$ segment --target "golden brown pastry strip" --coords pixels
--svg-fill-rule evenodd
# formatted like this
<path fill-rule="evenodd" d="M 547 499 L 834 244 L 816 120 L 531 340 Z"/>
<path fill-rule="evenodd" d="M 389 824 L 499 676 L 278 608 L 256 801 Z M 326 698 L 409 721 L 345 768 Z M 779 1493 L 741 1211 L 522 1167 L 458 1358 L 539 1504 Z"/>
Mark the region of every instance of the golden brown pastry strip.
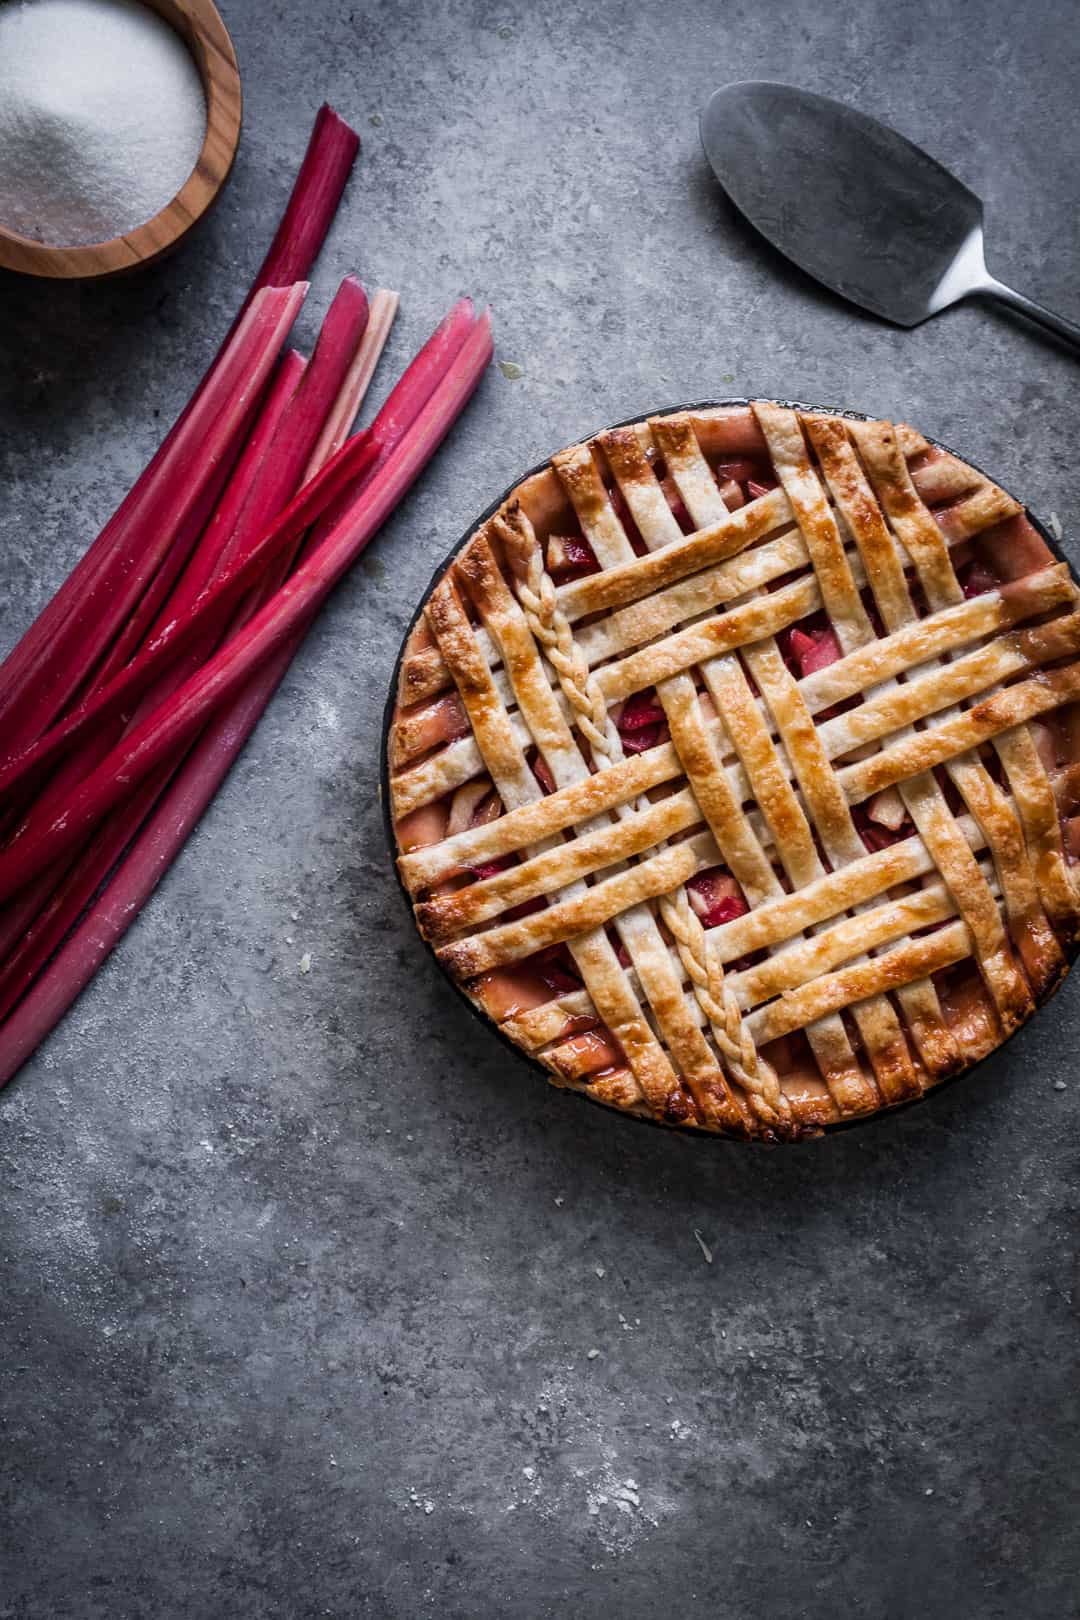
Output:
<path fill-rule="evenodd" d="M 1008 730 L 1061 705 L 1080 699 L 1080 662 L 1058 669 L 1043 671 L 984 700 L 954 718 L 888 747 L 878 754 L 840 769 L 837 775 L 849 803 L 854 804 L 894 784 L 957 757 Z"/>

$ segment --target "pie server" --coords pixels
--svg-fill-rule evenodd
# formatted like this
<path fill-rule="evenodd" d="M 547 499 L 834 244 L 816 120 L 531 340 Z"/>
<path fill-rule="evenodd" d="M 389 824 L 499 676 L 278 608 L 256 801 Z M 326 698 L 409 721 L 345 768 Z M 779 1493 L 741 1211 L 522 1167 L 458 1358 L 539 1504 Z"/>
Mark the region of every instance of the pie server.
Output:
<path fill-rule="evenodd" d="M 772 245 L 827 287 L 875 314 L 904 327 L 911 327 L 971 294 L 999 300 L 1080 349 L 1080 328 L 990 276 L 984 261 L 982 201 L 949 171 L 895 131 L 838 101 L 772 81 L 745 81 L 724 86 L 713 94 L 701 116 L 701 136 L 708 162 L 735 205 Z"/>

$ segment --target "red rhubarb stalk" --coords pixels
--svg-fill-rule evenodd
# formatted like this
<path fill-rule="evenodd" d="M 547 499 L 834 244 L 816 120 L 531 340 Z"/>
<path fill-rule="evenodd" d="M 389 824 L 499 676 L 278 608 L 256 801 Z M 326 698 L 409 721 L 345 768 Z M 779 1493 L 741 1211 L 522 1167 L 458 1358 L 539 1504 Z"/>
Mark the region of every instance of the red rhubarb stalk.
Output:
<path fill-rule="evenodd" d="M 310 617 L 281 649 L 250 679 L 246 687 L 204 730 L 158 808 L 104 892 L 0 1033 L 0 1087 L 8 1080 L 65 1013 L 142 908 L 202 814 L 267 705 L 304 636 Z M 12 982 L 4 1010 L 18 999 L 83 907 L 82 894 L 93 894 L 102 875 L 95 867 L 67 897 L 65 904 L 38 933 L 37 949 L 28 952 Z M 369 352 L 362 372 L 351 370 L 335 410 L 346 432 L 358 410 L 388 332 L 393 309 L 386 320 L 375 319 L 380 295 L 375 295 L 372 323 L 363 341 Z M 167 766 L 142 785 L 135 804 L 124 807 L 143 822 L 143 801 L 157 794 Z M 99 865 L 113 860 L 119 849 L 101 849 Z M 109 841 L 107 832 L 95 842 Z"/>
<path fill-rule="evenodd" d="M 307 363 L 297 351 L 290 351 L 283 359 L 250 438 L 233 471 L 226 496 L 238 511 L 247 493 L 267 445 Z M 82 779 L 105 755 L 124 730 L 126 719 L 122 699 L 106 713 L 112 724 L 99 723 L 85 733 L 71 736 L 80 743 L 78 748 L 66 747 L 64 760 L 33 807 L 35 815 L 44 816 L 63 805 L 73 785 Z M 8 907 L 0 921 L 0 961 L 6 964 L 0 975 L 0 988 L 9 975 L 9 957 L 22 939 L 67 873 L 62 863 L 47 870 Z M 54 753 L 42 749 L 43 743 L 70 725 L 65 719 L 42 738 L 30 752 L 44 754 L 38 767 L 27 772 L 16 788 L 16 796 L 28 789 L 51 761 Z M 3 997 L 0 989 L 0 1018 L 3 1014 Z"/>
<path fill-rule="evenodd" d="M 70 865 L 62 862 L 47 869 L 6 908 L 0 926 L 0 1018 L 4 1012 L 4 987 L 17 971 L 17 962 L 9 956 L 14 948 L 19 958 L 41 939 L 40 913 L 47 907 L 49 916 L 55 914 L 55 902 L 68 892 L 67 878 Z M 252 433 L 231 476 L 222 506 L 236 514 L 241 508 L 270 441 L 304 371 L 307 361 L 294 350 L 286 354 L 270 387 Z M 78 748 L 64 747 L 65 758 L 32 808 L 34 816 L 44 818 L 62 808 L 72 788 L 100 762 L 123 733 L 132 707 L 118 701 L 99 722 L 85 733 L 73 727 Z M 52 759 L 57 750 L 41 750 L 44 742 L 69 726 L 65 718 L 31 749 L 46 756 L 15 788 L 19 799 Z M 206 534 L 185 569 L 183 585 L 169 600 L 166 624 L 184 603 L 182 592 L 193 574 L 206 575 L 199 562 L 206 545 Z M 97 683 L 91 684 L 91 695 L 79 710 L 94 702 L 101 684 L 108 684 L 109 672 L 125 663 L 112 648 Z M 140 621 L 150 593 L 146 594 L 121 643 Z M 95 893 L 101 874 L 83 898 L 83 904 Z M 144 622 L 136 647 L 145 639 L 146 626 Z M 25 824 L 18 827 L 13 836 L 20 837 Z"/>
<path fill-rule="evenodd" d="M 252 680 L 239 698 L 211 722 L 158 808 L 104 892 L 0 1028 L 0 1089 L 7 1083 L 62 1018 L 140 912 L 206 808 L 274 693 L 303 635 L 280 650 Z M 157 774 L 139 792 L 157 791 Z M 24 963 L 24 980 L 33 979 L 33 968 Z M 73 891 L 70 903 L 77 904 L 78 895 Z M 56 930 L 62 938 L 68 924 Z M 171 767 L 160 768 L 163 776 Z"/>
<path fill-rule="evenodd" d="M 411 426 L 438 383 L 445 375 L 473 327 L 475 315 L 472 299 L 464 298 L 457 303 L 406 369 L 368 429 L 369 438 L 382 455 L 388 452 Z M 348 509 L 351 497 L 346 495 L 330 508 L 321 520 L 313 538 L 317 544 L 335 527 Z"/>
<path fill-rule="evenodd" d="M 350 275 L 343 282 L 322 323 L 314 353 L 259 462 L 233 521 L 219 524 L 215 515 L 169 606 L 168 622 L 188 614 L 201 593 L 231 560 L 241 564 L 265 530 L 295 494 L 320 433 L 321 426 L 333 408 L 346 379 L 368 320 L 368 302 L 363 287 Z M 216 646 L 227 624 L 226 616 L 215 613 L 184 654 L 142 695 L 130 723 L 135 725 L 181 685 L 186 676 L 199 668 Z"/>
<path fill-rule="evenodd" d="M 372 297 L 367 325 L 337 399 L 326 420 L 305 472 L 303 483 L 315 476 L 340 449 L 347 439 L 373 376 L 398 308 L 399 298 L 396 292 L 379 288 Z"/>
<path fill-rule="evenodd" d="M 351 169 L 360 149 L 359 135 L 327 104 L 322 105 L 316 117 L 309 143 L 278 229 L 237 318 L 238 322 L 256 292 L 263 287 L 288 285 L 309 275 L 338 207 Z"/>
<path fill-rule="evenodd" d="M 227 523 L 235 522 L 269 442 L 304 371 L 306 360 L 297 350 L 289 350 L 283 358 L 266 393 L 253 428 L 234 465 L 221 467 L 217 487 L 208 490 L 206 498 L 190 523 L 194 536 L 204 536 L 210 520 L 217 522 L 223 508 L 233 514 Z M 77 703 L 104 687 L 131 659 L 149 638 L 157 634 L 162 625 L 161 611 L 166 608 L 165 624 L 174 616 L 176 599 L 173 593 L 182 572 L 187 589 L 196 570 L 197 555 L 193 541 L 173 546 L 130 620 L 88 682 Z"/>
<path fill-rule="evenodd" d="M 286 356 L 224 497 L 168 607 L 165 626 L 180 620 L 205 589 L 228 544 L 242 538 L 263 506 L 278 505 L 283 489 L 282 462 L 293 469 L 302 463 L 322 421 L 339 408 L 339 395 L 352 392 L 347 386 L 366 315 L 366 297 L 351 277 L 325 319 L 310 370 L 312 385 L 299 390 L 308 364 L 295 350 Z M 140 829 L 176 770 L 177 761 L 166 761 L 98 832 L 65 873 L 62 863 L 47 868 L 7 909 L 13 927 L 1 926 L 0 1019 L 16 1004 Z M 124 729 L 122 713 L 109 729 L 100 724 L 95 735 L 74 754 L 34 809 L 45 816 L 68 797 L 74 768 L 76 782 L 102 758 Z M 170 668 L 143 700 L 143 707 L 165 697 L 183 678 L 192 659 L 196 668 L 214 647 L 226 620 L 219 612 L 216 624 L 203 624 L 197 646 L 188 650 L 184 666 Z"/>
<path fill-rule="evenodd" d="M 207 537 L 208 574 L 195 582 L 184 607 L 190 606 L 205 583 L 233 559 L 245 556 L 294 495 L 301 483 L 324 423 L 337 401 L 366 328 L 369 310 L 366 292 L 351 274 L 344 279 L 323 321 L 311 360 L 274 434 L 231 529 L 215 517 Z"/>
<path fill-rule="evenodd" d="M 310 617 L 355 560 L 429 460 L 478 383 L 492 354 L 490 322 L 486 315 L 478 319 L 447 372 L 417 416 L 413 427 L 371 476 L 334 529 L 263 608 L 166 702 L 134 727 L 74 792 L 65 811 L 35 833 L 30 830 L 0 856 L 0 900 L 9 898 L 53 860 L 81 842 L 91 828 L 167 758 L 184 748 L 216 707 L 240 691 L 262 662 L 272 657 Z"/>
<path fill-rule="evenodd" d="M 0 735 L 4 730 L 4 721 L 28 683 L 33 683 L 39 663 L 58 631 L 120 545 L 149 530 L 142 510 L 173 451 L 175 440 L 205 389 L 210 385 L 257 291 L 266 286 L 283 286 L 307 278 L 332 220 L 359 147 L 359 137 L 326 105 L 318 113 L 309 145 L 277 234 L 229 334 L 189 403 L 122 504 L 75 568 L 0 666 Z M 192 544 L 199 530 L 193 529 L 186 538 Z M 17 743 L 8 738 L 9 748 Z"/>
<path fill-rule="evenodd" d="M 176 771 L 178 761 L 166 760 L 140 786 L 117 815 L 109 818 L 48 893 L 40 897 L 28 926 L 23 929 L 14 950 L 6 956 L 0 976 L 0 1020 L 9 1014 L 70 930 L 73 921 L 80 916 L 151 811 Z M 36 893 L 37 882 L 24 892 L 28 895 Z M 44 877 L 54 878 L 51 870 Z"/>
<path fill-rule="evenodd" d="M 151 632 L 160 612 L 176 585 L 178 579 L 187 566 L 197 544 L 225 489 L 231 485 L 237 466 L 235 456 L 231 455 L 223 460 L 187 523 L 183 527 L 161 563 L 128 622 L 99 663 L 90 673 L 73 702 L 77 703 L 106 682 L 129 661 Z"/>
<path fill-rule="evenodd" d="M 185 570 L 178 588 L 163 606 L 163 611 L 150 627 L 147 639 L 152 640 L 195 602 L 215 572 L 222 545 L 235 531 L 254 488 L 258 482 L 265 459 L 287 412 L 291 409 L 308 364 L 304 355 L 293 349 L 284 355 L 262 408 L 224 491 L 205 527 L 198 550 Z"/>
<path fill-rule="evenodd" d="M 190 531 L 190 521 L 216 478 L 219 465 L 231 457 L 250 425 L 252 412 L 307 290 L 305 283 L 288 289 L 265 288 L 256 296 L 215 372 L 177 433 L 153 483 L 134 506 L 130 522 L 115 536 L 111 553 L 82 588 L 80 597 L 32 664 L 6 684 L 0 696 L 0 733 L 8 752 L 36 739 L 75 693 L 133 611 L 177 537 Z"/>
<path fill-rule="evenodd" d="M 297 463 L 328 411 L 337 409 L 351 366 L 348 350 L 355 350 L 366 303 L 357 283 L 351 283 L 333 319 L 327 315 L 313 362 L 314 388 L 297 393 L 308 362 L 293 349 L 285 356 L 223 499 L 168 607 L 165 628 L 182 618 L 206 587 L 228 541 L 243 530 L 243 519 L 268 483 L 277 483 L 277 461 L 270 451 L 280 449 Z M 13 1008 L 70 929 L 142 825 L 175 772 L 178 761 L 165 761 L 91 840 L 65 872 L 61 862 L 46 869 L 8 908 L 8 923 L 0 926 L 0 1020 Z M 35 810 L 42 816 L 65 801 L 71 786 L 96 765 L 126 727 L 122 713 L 109 728 L 101 724 L 52 781 Z M 225 621 L 221 615 L 216 625 L 202 625 L 199 648 L 188 654 L 200 662 L 210 652 Z M 297 400 L 315 414 L 300 434 L 296 430 Z M 165 678 L 178 685 L 186 671 L 170 669 Z M 279 429 L 291 418 L 294 428 L 279 441 Z M 168 695 L 159 678 L 153 692 Z M 338 354 L 338 339 L 346 348 Z"/>
<path fill-rule="evenodd" d="M 130 704 L 194 640 L 200 629 L 259 577 L 272 558 L 286 550 L 325 511 L 315 537 L 321 541 L 351 503 L 350 486 L 372 466 L 378 454 L 389 452 L 411 425 L 460 350 L 474 320 L 472 302 L 462 299 L 411 363 L 363 438 L 350 441 L 303 491 L 251 549 L 250 555 L 223 572 L 186 616 L 173 619 L 113 681 L 89 698 L 29 749 L 7 759 L 0 769 L 0 799 L 5 799 L 25 781 L 38 777 L 47 765 L 61 756 L 83 732 Z"/>
<path fill-rule="evenodd" d="M 168 762 L 140 786 L 118 815 L 110 818 L 66 872 L 51 866 L 6 909 L 15 931 L 1 927 L 0 1020 L 17 1003 L 136 835 L 175 772 L 175 762 Z M 303 397 L 313 415 L 313 427 L 298 440 L 316 435 L 320 418 L 335 426 L 342 441 L 353 424 L 386 338 L 398 295 L 383 292 L 372 302 L 380 314 L 373 334 L 370 321 L 357 345 L 359 302 L 350 286 L 332 320 L 327 316 L 312 365 L 323 373 Z M 293 350 L 286 356 L 222 503 L 218 537 L 205 536 L 184 582 L 196 573 L 197 565 L 220 552 L 221 535 L 230 536 L 248 501 L 275 463 L 264 461 L 308 363 Z M 253 607 L 278 583 L 278 559 L 260 583 Z M 330 452 L 317 450 L 307 463 L 310 474 L 319 471 Z M 345 366 L 334 348 L 338 341 L 354 348 L 353 359 Z M 345 370 L 329 409 L 327 378 Z M 84 748 L 73 762 L 81 776 L 97 759 L 83 763 Z M 342 315 L 351 310 L 354 318 L 343 326 Z M 71 780 L 66 769 L 60 773 L 66 788 Z M 100 759 L 114 738 L 106 736 Z"/>
<path fill-rule="evenodd" d="M 471 298 L 459 300 L 400 378 L 373 422 L 370 431 L 374 440 L 381 445 L 395 444 L 416 419 L 420 410 L 429 400 L 435 387 L 443 380 L 450 364 L 460 351 L 466 339 L 475 330 L 475 316 Z"/>
<path fill-rule="evenodd" d="M 160 674 L 255 583 L 272 558 L 288 548 L 344 494 L 371 471 L 378 459 L 378 452 L 365 433 L 352 438 L 318 476 L 305 486 L 265 533 L 259 544 L 211 583 L 184 616 L 173 619 L 108 684 L 94 693 L 31 747 L 0 767 L 0 797 L 5 798 L 27 781 L 36 778 L 89 730 L 100 726 L 111 716 L 132 712 L 135 702 Z"/>

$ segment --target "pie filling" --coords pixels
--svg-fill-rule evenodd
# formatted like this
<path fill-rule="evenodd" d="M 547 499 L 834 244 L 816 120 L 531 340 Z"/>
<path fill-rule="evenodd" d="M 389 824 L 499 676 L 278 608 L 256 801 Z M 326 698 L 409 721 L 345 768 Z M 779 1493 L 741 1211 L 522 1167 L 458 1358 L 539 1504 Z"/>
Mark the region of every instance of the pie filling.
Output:
<path fill-rule="evenodd" d="M 1075 585 L 1013 498 L 912 429 L 757 404 L 656 417 L 560 452 L 476 531 L 433 588 L 404 650 L 388 757 L 399 866 L 424 936 L 473 1001 L 560 1084 L 660 1121 L 745 1137 L 789 1139 L 911 1099 L 990 1052 L 1050 995 L 1074 955 L 1080 912 L 1075 863 L 1080 852 L 1080 616 Z"/>

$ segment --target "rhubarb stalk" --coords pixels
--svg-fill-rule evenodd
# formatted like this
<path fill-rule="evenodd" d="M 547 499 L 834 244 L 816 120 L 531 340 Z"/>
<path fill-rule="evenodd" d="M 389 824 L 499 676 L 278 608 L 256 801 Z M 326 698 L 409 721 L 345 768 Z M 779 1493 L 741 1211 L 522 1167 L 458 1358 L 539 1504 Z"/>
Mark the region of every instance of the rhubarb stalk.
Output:
<path fill-rule="evenodd" d="M 245 557 L 239 559 L 208 586 L 184 616 L 171 619 L 128 665 L 29 748 L 0 767 L 0 797 L 6 799 L 10 793 L 36 778 L 86 733 L 111 717 L 130 710 L 146 689 L 199 635 L 256 582 L 270 561 L 297 541 L 336 502 L 371 471 L 378 460 L 377 450 L 366 433 L 353 436 L 316 478 L 306 485 Z"/>
<path fill-rule="evenodd" d="M 275 691 L 310 622 L 310 615 L 277 654 L 253 675 L 238 697 L 207 725 L 159 807 L 104 892 L 0 1032 L 0 1087 L 10 1078 L 64 1014 L 137 915 L 207 806 Z M 365 365 L 351 370 L 335 408 L 343 432 L 359 408 L 392 320 L 397 295 L 388 295 L 381 306 L 378 294 L 373 302 L 373 320 L 363 344 Z M 93 876 L 69 896 L 65 913 L 51 917 L 51 929 L 22 967 L 14 995 L 18 996 L 81 910 L 81 895 Z M 159 772 L 140 788 L 138 799 L 159 793 Z M 376 310 L 387 312 L 387 319 L 375 320 Z M 111 865 L 116 851 L 102 852 Z M 135 810 L 142 822 L 141 804 Z"/>
<path fill-rule="evenodd" d="M 33 807 L 35 817 L 44 817 L 63 805 L 73 785 L 82 779 L 105 755 L 125 729 L 127 717 L 122 699 L 98 714 L 97 725 L 72 728 L 70 715 L 53 728 L 30 751 L 39 761 L 16 780 L 15 795 L 19 799 L 60 751 L 66 757 Z M 283 358 L 246 447 L 238 459 L 222 504 L 237 511 L 245 499 L 272 436 L 304 370 L 307 361 L 294 350 Z M 0 926 L 0 1018 L 5 1011 L 4 990 L 14 965 L 10 954 L 17 946 L 20 955 L 30 942 L 23 937 L 32 929 L 35 939 L 39 934 L 38 919 L 50 896 L 66 880 L 67 868 L 61 863 L 45 871 L 5 911 Z M 47 739 L 56 738 L 58 733 L 69 736 L 62 750 L 42 748 Z M 92 686 L 91 695 L 76 711 L 80 713 L 97 700 L 98 693 Z M 115 651 L 110 653 L 101 677 L 108 686 L 108 669 Z M 189 563 L 189 574 L 198 562 L 197 554 Z M 6 802 L 13 798 L 11 793 L 1 795 Z M 175 611 L 175 596 L 170 602 L 170 610 Z M 26 823 L 12 835 L 18 838 Z"/>
<path fill-rule="evenodd" d="M 368 303 L 363 287 L 350 275 L 343 282 L 322 323 L 315 350 L 258 463 L 234 520 L 218 523 L 216 514 L 201 542 L 199 550 L 169 605 L 168 623 L 189 614 L 200 594 L 231 561 L 241 565 L 267 526 L 295 494 L 322 428 L 345 382 L 368 320 Z M 133 727 L 174 691 L 187 675 L 203 665 L 226 627 L 226 619 L 217 613 L 175 664 L 143 695 L 131 719 Z"/>
<path fill-rule="evenodd" d="M 359 283 L 349 276 L 324 321 L 310 366 L 295 350 L 285 357 L 229 486 L 157 628 L 160 634 L 184 619 L 204 591 L 230 546 L 243 564 L 246 538 L 266 511 L 275 510 L 291 491 L 297 468 L 303 466 L 324 421 L 340 418 L 342 398 L 355 400 L 354 364 L 367 324 L 367 300 Z M 0 1020 L 12 1008 L 70 928 L 142 825 L 174 773 L 177 760 L 158 769 L 105 825 L 68 870 L 51 865 L 8 908 L 9 924 L 0 928 Z M 99 722 L 95 734 L 68 761 L 35 807 L 35 815 L 47 816 L 67 799 L 71 787 L 103 757 L 124 728 L 122 713 L 109 729 Z M 212 651 L 228 616 L 220 614 L 201 625 L 197 645 L 187 648 L 184 665 L 171 667 L 143 699 L 134 717 L 163 698 Z M 295 533 L 302 534 L 317 509 L 309 502 Z M 361 474 L 370 457 L 356 461 Z"/>
<path fill-rule="evenodd" d="M 161 630 L 184 619 L 230 553 L 241 563 L 250 549 L 250 537 L 286 502 L 308 461 L 323 424 L 354 392 L 353 365 L 368 319 L 367 297 L 355 278 L 347 277 L 325 317 L 310 366 L 298 355 L 286 356 L 228 489 L 163 614 Z M 19 947 L 0 972 L 0 1019 L 85 904 L 140 825 L 169 778 L 173 771 L 153 775 L 154 791 L 148 796 L 144 788 L 129 801 L 70 876 L 50 866 L 9 909 L 9 926 L 0 929 L 6 948 L 23 934 Z M 34 816 L 45 820 L 67 801 L 72 786 L 103 757 L 122 731 L 99 724 L 97 732 L 64 767 L 34 808 Z M 155 683 L 136 708 L 132 724 L 161 701 L 210 655 L 227 621 L 220 612 L 201 627 L 197 640 Z M 25 823 L 15 835 L 15 842 L 28 831 Z"/>
<path fill-rule="evenodd" d="M 249 428 L 253 411 L 307 290 L 305 283 L 288 289 L 265 288 L 257 294 L 215 372 L 176 435 L 153 484 L 136 503 L 128 523 L 113 538 L 113 546 L 36 659 L 0 687 L 0 730 L 8 750 L 35 740 L 74 695 L 111 641 L 130 617 L 168 551 L 181 534 L 189 533 L 191 520 L 217 476 L 219 465 L 231 455 Z"/>
<path fill-rule="evenodd" d="M 32 734 L 24 728 L 8 734 L 5 721 L 19 703 L 22 695 L 35 684 L 39 667 L 58 632 L 120 546 L 151 535 L 152 524 L 143 512 L 174 452 L 175 441 L 203 393 L 210 386 L 257 292 L 264 287 L 287 285 L 307 278 L 332 220 L 359 147 L 359 137 L 325 104 L 318 113 L 308 148 L 274 241 L 224 343 L 189 403 L 120 507 L 66 580 L 0 665 L 0 730 L 9 751 Z M 192 525 L 186 537 L 192 544 L 202 525 Z"/>
<path fill-rule="evenodd" d="M 316 117 L 309 143 L 279 226 L 237 319 L 237 323 L 258 290 L 266 286 L 283 286 L 308 277 L 338 208 L 351 169 L 360 149 L 359 135 L 327 104 L 322 105 Z"/>
<path fill-rule="evenodd" d="M 320 604 L 355 560 L 432 455 L 481 377 L 491 355 L 490 321 L 482 315 L 413 426 L 372 475 L 334 529 L 255 617 L 181 686 L 174 695 L 130 731 L 75 790 L 65 810 L 36 832 L 29 831 L 0 854 L 0 902 L 8 899 L 50 863 L 72 847 L 165 758 L 188 742 L 215 707 L 240 690 L 259 663 L 273 654 Z"/>
<path fill-rule="evenodd" d="M 361 473 L 369 469 L 379 452 L 386 454 L 406 432 L 459 351 L 474 323 L 472 303 L 466 299 L 460 301 L 416 356 L 363 437 L 354 439 L 335 456 L 252 548 L 250 554 L 221 575 L 185 616 L 172 619 L 153 642 L 106 686 L 71 713 L 31 748 L 5 761 L 0 770 L 0 798 L 4 798 L 24 781 L 35 776 L 73 744 L 78 736 L 142 692 L 194 637 L 224 603 L 236 601 L 241 591 L 256 580 L 269 560 L 296 540 L 325 508 L 315 536 L 321 541 L 353 500 L 348 491 Z"/>
<path fill-rule="evenodd" d="M 397 311 L 399 299 L 396 292 L 379 288 L 372 297 L 367 325 L 334 405 L 327 417 L 306 469 L 303 482 L 307 482 L 325 466 L 345 443 L 370 384 Z"/>

